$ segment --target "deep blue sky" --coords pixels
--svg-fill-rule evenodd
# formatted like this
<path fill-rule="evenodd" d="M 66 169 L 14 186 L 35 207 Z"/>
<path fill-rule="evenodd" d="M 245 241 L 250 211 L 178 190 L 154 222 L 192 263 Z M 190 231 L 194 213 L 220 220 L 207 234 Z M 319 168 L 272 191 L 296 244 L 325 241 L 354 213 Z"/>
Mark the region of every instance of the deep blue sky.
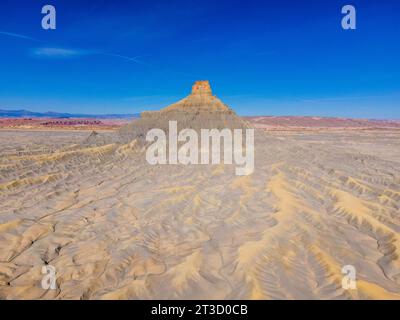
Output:
<path fill-rule="evenodd" d="M 1 0 L 0 8 L 0 109 L 22 108 L 37 111 L 54 111 L 92 113 L 133 113 L 148 109 L 158 109 L 187 95 L 194 80 L 209 79 L 216 95 L 242 115 L 307 115 L 375 118 L 400 118 L 400 1 L 376 0 L 352 1 L 312 1 L 306 0 L 246 1 L 189 1 L 92 1 L 55 0 L 37 1 Z M 357 30 L 347 31 L 341 29 L 341 7 L 351 3 L 357 8 Z M 57 29 L 49 31 L 41 28 L 41 7 L 46 4 L 53 4 L 57 10 Z"/>

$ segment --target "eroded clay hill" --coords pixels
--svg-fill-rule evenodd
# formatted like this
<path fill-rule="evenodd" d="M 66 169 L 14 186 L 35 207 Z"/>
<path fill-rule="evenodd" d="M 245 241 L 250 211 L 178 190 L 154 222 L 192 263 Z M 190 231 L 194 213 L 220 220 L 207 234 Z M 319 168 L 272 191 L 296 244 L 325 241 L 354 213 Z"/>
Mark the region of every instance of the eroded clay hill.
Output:
<path fill-rule="evenodd" d="M 141 118 L 121 128 L 113 135 L 107 135 L 92 134 L 88 140 L 97 144 L 111 142 L 126 143 L 135 139 L 141 140 L 145 138 L 147 132 L 154 128 L 159 128 L 168 133 L 169 121 L 177 121 L 178 131 L 187 128 L 198 131 L 201 129 L 222 129 L 226 128 L 233 129 L 244 129 L 250 127 L 249 123 L 244 120 L 240 117 L 230 108 L 219 99 L 213 95 L 209 81 L 196 81 L 192 87 L 191 94 L 179 101 L 158 111 L 147 111 L 141 113 Z"/>

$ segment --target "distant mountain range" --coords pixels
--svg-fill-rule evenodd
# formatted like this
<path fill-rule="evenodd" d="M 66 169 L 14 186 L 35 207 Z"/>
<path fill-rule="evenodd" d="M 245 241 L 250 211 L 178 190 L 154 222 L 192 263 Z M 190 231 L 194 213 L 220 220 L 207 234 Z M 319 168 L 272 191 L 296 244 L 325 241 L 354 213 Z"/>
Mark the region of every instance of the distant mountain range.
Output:
<path fill-rule="evenodd" d="M 0 117 L 7 118 L 85 118 L 108 119 L 123 119 L 140 118 L 140 113 L 128 114 L 100 114 L 96 115 L 92 114 L 79 114 L 51 112 L 34 112 L 27 110 L 6 110 L 0 109 Z"/>

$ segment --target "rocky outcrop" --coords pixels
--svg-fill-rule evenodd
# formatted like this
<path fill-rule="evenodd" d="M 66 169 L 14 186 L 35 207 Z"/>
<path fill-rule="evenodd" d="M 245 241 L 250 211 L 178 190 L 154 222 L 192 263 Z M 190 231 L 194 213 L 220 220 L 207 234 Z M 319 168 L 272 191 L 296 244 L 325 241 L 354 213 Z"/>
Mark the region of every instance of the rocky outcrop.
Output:
<path fill-rule="evenodd" d="M 127 143 L 137 138 L 139 142 L 144 142 L 148 131 L 155 128 L 162 129 L 166 134 L 169 130 L 169 121 L 176 121 L 178 131 L 188 128 L 200 132 L 201 129 L 242 129 L 251 128 L 250 124 L 236 114 L 233 110 L 212 94 L 211 87 L 209 81 L 196 81 L 192 87 L 192 92 L 185 98 L 158 111 L 147 111 L 141 113 L 141 118 L 133 121 L 129 124 L 122 127 L 114 133 L 103 133 L 95 135 L 91 135 L 86 141 L 87 144 L 95 144 L 97 145 L 111 143 Z"/>
<path fill-rule="evenodd" d="M 168 132 L 168 127 L 169 121 L 177 121 L 178 130 L 189 128 L 198 131 L 201 129 L 222 129 L 226 128 L 233 129 L 242 129 L 251 127 L 248 123 L 241 118 L 230 108 L 219 99 L 213 95 L 209 81 L 196 81 L 193 86 L 191 94 L 179 101 L 159 111 L 145 112 L 141 112 L 141 119 L 121 128 L 118 133 L 123 140 L 126 141 L 138 138 L 145 137 L 147 132 L 154 128 L 158 128 Z"/>

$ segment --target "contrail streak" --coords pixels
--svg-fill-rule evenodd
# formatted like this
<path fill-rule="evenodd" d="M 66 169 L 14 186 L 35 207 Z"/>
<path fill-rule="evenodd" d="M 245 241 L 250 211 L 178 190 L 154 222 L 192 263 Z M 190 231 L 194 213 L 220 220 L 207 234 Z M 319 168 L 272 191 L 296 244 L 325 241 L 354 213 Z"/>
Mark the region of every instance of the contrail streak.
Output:
<path fill-rule="evenodd" d="M 0 31 L 0 34 L 12 37 L 28 40 L 38 42 L 43 42 L 39 40 L 31 37 L 20 34 L 7 32 L 3 31 Z"/>
<path fill-rule="evenodd" d="M 130 57 L 118 54 L 111 53 L 97 52 L 98 54 L 106 56 L 120 58 L 125 60 L 134 62 L 138 64 L 149 65 L 137 59 L 141 57 L 141 56 Z"/>

